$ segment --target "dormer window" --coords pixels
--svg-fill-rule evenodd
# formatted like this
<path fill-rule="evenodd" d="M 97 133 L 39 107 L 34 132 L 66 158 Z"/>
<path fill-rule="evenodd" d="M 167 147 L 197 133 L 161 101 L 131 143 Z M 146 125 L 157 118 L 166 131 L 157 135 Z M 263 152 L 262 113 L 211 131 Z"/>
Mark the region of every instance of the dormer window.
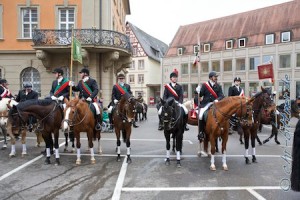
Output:
<path fill-rule="evenodd" d="M 178 48 L 177 51 L 177 55 L 183 55 L 183 48 Z"/>
<path fill-rule="evenodd" d="M 266 45 L 270 44 L 274 44 L 275 34 L 267 34 L 265 37 L 265 43 Z"/>
<path fill-rule="evenodd" d="M 232 49 L 233 47 L 233 40 L 231 39 L 232 40 L 227 40 L 225 43 L 225 49 Z"/>
<path fill-rule="evenodd" d="M 211 48 L 209 43 L 205 44 L 204 45 L 204 52 L 210 52 Z"/>
<path fill-rule="evenodd" d="M 199 53 L 200 47 L 199 49 L 199 45 L 194 45 L 193 48 L 193 52 L 195 55 L 198 51 Z"/>
<path fill-rule="evenodd" d="M 281 35 L 281 42 L 284 42 L 282 43 L 286 42 L 290 42 L 291 40 L 291 32 L 289 31 L 285 31 L 287 32 L 282 32 Z"/>
<path fill-rule="evenodd" d="M 238 47 L 241 48 L 246 47 L 246 38 L 240 38 L 238 41 Z"/>

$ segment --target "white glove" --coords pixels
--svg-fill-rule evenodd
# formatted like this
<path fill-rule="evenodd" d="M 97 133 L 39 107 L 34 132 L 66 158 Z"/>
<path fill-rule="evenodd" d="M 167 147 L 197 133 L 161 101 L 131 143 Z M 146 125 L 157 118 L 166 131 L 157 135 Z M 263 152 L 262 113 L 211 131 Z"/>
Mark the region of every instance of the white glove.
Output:
<path fill-rule="evenodd" d="M 69 81 L 69 86 L 73 86 L 71 87 L 75 86 L 75 83 L 73 81 Z"/>
<path fill-rule="evenodd" d="M 218 102 L 217 98 L 215 101 L 214 99 L 214 102 Z"/>
<path fill-rule="evenodd" d="M 118 102 L 118 100 L 116 98 L 114 101 L 114 104 L 117 104 Z"/>
<path fill-rule="evenodd" d="M 51 96 L 52 101 L 53 100 L 57 100 L 57 97 L 53 96 Z"/>
<path fill-rule="evenodd" d="M 91 102 L 92 101 L 91 97 L 89 97 L 85 100 Z"/>
<path fill-rule="evenodd" d="M 197 93 L 199 94 L 201 89 L 200 85 L 198 85 L 196 89 Z"/>
<path fill-rule="evenodd" d="M 63 101 L 64 100 L 64 96 L 61 96 L 57 98 L 59 101 Z"/>

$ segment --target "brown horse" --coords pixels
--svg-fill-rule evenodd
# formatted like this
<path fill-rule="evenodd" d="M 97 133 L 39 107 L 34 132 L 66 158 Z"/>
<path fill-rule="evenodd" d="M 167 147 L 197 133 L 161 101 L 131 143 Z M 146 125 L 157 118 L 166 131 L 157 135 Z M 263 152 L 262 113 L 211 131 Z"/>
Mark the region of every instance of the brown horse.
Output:
<path fill-rule="evenodd" d="M 102 152 L 100 144 L 100 131 L 97 131 L 94 129 L 96 121 L 95 121 L 93 112 L 91 111 L 91 107 L 89 107 L 93 104 L 88 104 L 87 102 L 77 97 L 69 101 L 66 99 L 63 101 L 66 103 L 66 107 L 64 111 L 65 115 L 63 126 L 64 131 L 71 129 L 73 130 L 75 139 L 76 139 L 77 157 L 76 164 L 79 165 L 81 164 L 81 154 L 80 150 L 81 146 L 80 139 L 80 133 L 82 132 L 87 132 L 88 144 L 91 157 L 91 163 L 94 164 L 95 162 L 93 144 L 93 140 L 97 139 L 98 141 L 98 153 Z"/>
<path fill-rule="evenodd" d="M 249 157 L 248 159 L 249 144 L 249 140 L 251 137 L 252 157 L 252 162 L 257 162 L 256 160 L 255 141 L 257 134 L 258 126 L 262 119 L 262 117 L 260 114 L 262 109 L 266 109 L 271 106 L 273 102 L 271 96 L 271 90 L 267 88 L 268 89 L 265 89 L 261 87 L 262 91 L 257 93 L 253 98 L 254 98 L 253 107 L 252 106 L 253 114 L 253 118 L 254 122 L 250 127 L 245 125 L 241 124 L 241 126 L 238 126 L 238 131 L 239 135 L 244 134 L 245 144 L 245 160 L 246 164 L 250 164 Z"/>
<path fill-rule="evenodd" d="M 135 118 L 136 107 L 136 101 L 133 96 L 130 96 L 126 94 L 121 97 L 121 98 L 119 102 L 116 107 L 115 111 L 113 113 L 113 121 L 115 129 L 115 131 L 117 139 L 117 161 L 121 161 L 120 152 L 121 152 L 120 147 L 121 143 L 120 138 L 121 131 L 122 132 L 123 140 L 126 144 L 127 150 L 127 163 L 131 163 L 132 162 L 130 156 L 130 139 L 132 128 L 132 123 Z"/>
<path fill-rule="evenodd" d="M 54 164 L 58 165 L 60 164 L 59 155 L 59 143 L 58 145 L 59 131 L 63 117 L 63 110 L 57 102 L 50 99 L 41 100 L 37 100 L 29 100 L 22 102 L 17 105 L 15 105 L 10 109 L 9 113 L 9 117 L 8 130 L 11 130 L 12 126 L 19 127 L 24 127 L 23 131 L 26 132 L 27 130 L 26 124 L 27 124 L 30 115 L 35 116 L 38 120 L 39 131 L 41 132 L 44 140 L 46 144 L 46 157 L 45 164 L 50 164 L 50 150 L 53 146 L 52 133 L 54 134 L 54 143 L 56 163 Z"/>
<path fill-rule="evenodd" d="M 1 149 L 3 150 L 7 148 L 7 127 L 8 115 L 8 111 L 6 110 L 2 111 L 0 113 L 0 131 L 3 135 L 4 139 L 3 143 L 4 141 L 4 143 Z"/>
<path fill-rule="evenodd" d="M 223 166 L 222 164 L 224 170 L 228 170 L 226 162 L 226 146 L 228 139 L 229 122 L 228 121 L 230 117 L 234 114 L 236 114 L 236 117 L 243 123 L 248 125 L 252 124 L 252 103 L 254 99 L 250 99 L 246 97 L 234 96 L 230 97 L 227 97 L 218 102 L 214 102 L 211 108 L 208 110 L 205 128 L 205 134 L 206 136 L 204 142 L 204 149 L 207 153 L 208 147 L 208 143 L 209 141 L 211 146 L 210 150 L 211 156 L 211 161 L 210 170 L 216 170 L 214 156 L 216 150 L 215 147 L 215 142 L 217 138 L 221 137 L 222 141 L 222 158 Z M 200 150 L 201 148 L 201 141 L 200 142 Z"/>

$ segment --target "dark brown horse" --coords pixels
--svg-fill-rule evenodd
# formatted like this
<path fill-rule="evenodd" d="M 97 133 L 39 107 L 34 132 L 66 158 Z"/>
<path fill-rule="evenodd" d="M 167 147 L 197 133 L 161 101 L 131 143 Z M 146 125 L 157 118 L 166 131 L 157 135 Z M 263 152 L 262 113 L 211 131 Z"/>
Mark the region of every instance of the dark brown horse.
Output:
<path fill-rule="evenodd" d="M 65 117 L 63 125 L 63 130 L 65 131 L 69 129 L 72 129 L 74 133 L 74 136 L 76 140 L 77 156 L 76 164 L 79 165 L 81 164 L 81 154 L 80 147 L 81 149 L 80 137 L 80 133 L 82 132 L 87 132 L 88 144 L 91 157 L 91 163 L 94 164 L 95 162 L 94 152 L 93 145 L 93 140 L 97 139 L 98 141 L 98 151 L 99 155 L 102 152 L 100 144 L 100 131 L 98 131 L 94 129 L 96 121 L 95 120 L 94 115 L 91 109 L 92 104 L 88 104 L 87 102 L 82 100 L 77 97 L 69 101 L 66 99 L 63 101 L 66 103 L 66 107 L 64 111 L 65 115 Z"/>
<path fill-rule="evenodd" d="M 281 117 L 280 113 L 284 113 L 284 103 L 280 104 L 282 105 L 277 106 L 274 104 L 269 108 L 271 109 L 262 110 L 261 115 L 261 120 L 259 129 L 261 132 L 262 125 L 272 125 L 272 130 L 271 134 L 268 138 L 263 141 L 263 144 L 267 143 L 273 136 L 275 141 L 278 144 L 280 144 L 277 137 L 278 135 L 278 130 L 282 124 L 281 123 L 282 115 Z M 295 100 L 291 100 L 290 103 L 290 112 L 290 116 L 298 119 L 300 118 L 299 114 L 300 114 L 299 108 L 297 103 Z M 275 121 L 275 117 L 276 115 L 277 119 Z"/>
<path fill-rule="evenodd" d="M 12 107 L 9 112 L 9 117 L 8 130 L 11 130 L 12 126 L 13 125 L 17 127 L 25 127 L 30 115 L 35 116 L 38 120 L 39 126 L 39 130 L 42 134 L 44 140 L 46 144 L 46 157 L 45 164 L 50 164 L 50 150 L 53 146 L 52 133 L 54 134 L 54 144 L 56 161 L 56 165 L 60 165 L 59 154 L 59 143 L 58 145 L 59 131 L 63 117 L 63 110 L 57 102 L 50 99 L 46 99 L 44 100 L 28 100 L 20 103 Z"/>
<path fill-rule="evenodd" d="M 211 146 L 210 150 L 211 156 L 211 161 L 210 170 L 216 170 L 214 156 L 216 150 L 215 147 L 215 142 L 217 138 L 221 137 L 222 141 L 222 155 L 223 153 L 222 160 L 223 164 L 222 166 L 224 170 L 228 170 L 226 162 L 226 146 L 228 139 L 229 122 L 229 118 L 234 114 L 236 114 L 236 117 L 244 124 L 248 126 L 252 124 L 252 103 L 254 99 L 250 99 L 246 97 L 234 96 L 231 97 L 227 97 L 222 100 L 218 102 L 214 102 L 211 108 L 208 110 L 207 117 L 205 120 L 206 123 L 205 128 L 205 134 L 206 136 L 204 142 L 204 150 L 208 153 L 208 143 L 209 141 Z M 202 141 L 200 141 L 200 150 L 201 146 Z"/>
<path fill-rule="evenodd" d="M 263 109 L 266 109 L 271 106 L 273 102 L 271 96 L 271 91 L 269 88 L 265 89 L 261 87 L 262 92 L 259 92 L 253 97 L 254 99 L 252 110 L 253 110 L 253 118 L 254 122 L 250 127 L 242 124 L 239 126 L 238 131 L 239 135 L 244 134 L 245 144 L 245 160 L 246 164 L 250 163 L 248 156 L 249 152 L 249 140 L 251 137 L 252 157 L 252 162 L 256 162 L 256 158 L 255 141 L 259 124 L 261 122 L 262 118 L 261 114 L 260 114 Z"/>
<path fill-rule="evenodd" d="M 120 147 L 121 143 L 120 139 L 121 133 L 122 132 L 123 141 L 126 143 L 127 151 L 127 163 L 131 163 L 132 162 L 130 156 L 130 139 L 132 128 L 132 123 L 135 118 L 136 106 L 136 101 L 133 96 L 130 96 L 126 94 L 122 96 L 113 113 L 113 121 L 116 135 L 117 139 L 117 161 L 121 161 L 120 152 L 121 152 Z"/>

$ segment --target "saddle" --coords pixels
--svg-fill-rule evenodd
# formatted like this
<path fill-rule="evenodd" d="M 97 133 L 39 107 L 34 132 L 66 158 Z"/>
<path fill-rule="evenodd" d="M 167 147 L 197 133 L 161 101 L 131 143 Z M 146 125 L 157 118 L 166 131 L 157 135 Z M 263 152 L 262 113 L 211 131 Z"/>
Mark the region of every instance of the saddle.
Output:
<path fill-rule="evenodd" d="M 196 109 L 191 109 L 188 113 L 188 119 L 187 123 L 190 125 L 194 126 L 198 126 L 199 116 L 199 115 L 196 111 L 198 110 Z M 208 114 L 208 110 L 210 109 L 207 109 L 203 114 L 203 119 L 205 123 L 207 120 Z"/>

